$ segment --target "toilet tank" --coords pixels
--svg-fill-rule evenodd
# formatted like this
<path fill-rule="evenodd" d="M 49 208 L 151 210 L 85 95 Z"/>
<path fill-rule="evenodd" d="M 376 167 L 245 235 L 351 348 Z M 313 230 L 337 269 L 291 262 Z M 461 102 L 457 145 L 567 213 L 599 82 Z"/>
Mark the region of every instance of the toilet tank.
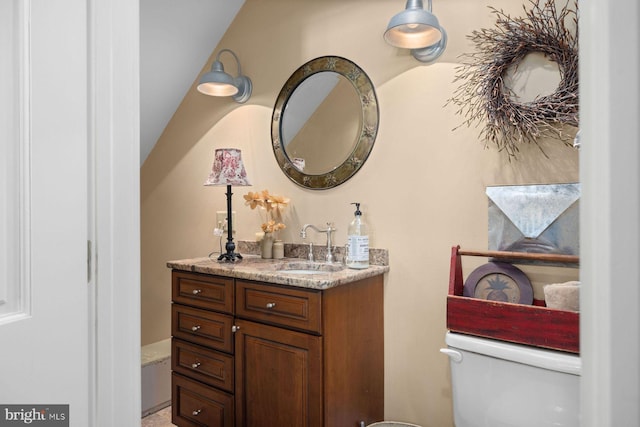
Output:
<path fill-rule="evenodd" d="M 576 355 L 448 332 L 446 336 L 447 348 L 440 350 L 450 357 L 454 419 L 455 427 L 579 427 L 579 388 L 581 368 L 580 357 Z"/>

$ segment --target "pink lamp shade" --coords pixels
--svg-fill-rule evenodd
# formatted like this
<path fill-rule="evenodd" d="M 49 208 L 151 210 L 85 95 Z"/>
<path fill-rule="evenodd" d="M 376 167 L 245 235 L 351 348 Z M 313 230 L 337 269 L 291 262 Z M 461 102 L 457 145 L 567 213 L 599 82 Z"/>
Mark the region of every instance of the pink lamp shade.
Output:
<path fill-rule="evenodd" d="M 206 186 L 227 185 L 238 186 L 250 186 L 241 156 L 241 150 L 233 148 L 215 149 L 213 165 L 212 170 L 207 180 L 204 184 Z"/>

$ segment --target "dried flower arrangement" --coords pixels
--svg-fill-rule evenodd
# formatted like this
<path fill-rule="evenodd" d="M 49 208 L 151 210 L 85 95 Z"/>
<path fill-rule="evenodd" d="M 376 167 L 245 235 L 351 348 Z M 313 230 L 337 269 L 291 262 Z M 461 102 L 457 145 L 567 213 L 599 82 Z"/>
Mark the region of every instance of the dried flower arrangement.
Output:
<path fill-rule="evenodd" d="M 476 52 L 462 55 L 464 60 L 457 70 L 454 82 L 463 81 L 447 104 L 451 103 L 459 107 L 458 113 L 466 119 L 459 127 L 484 121 L 485 125 L 479 135 L 486 145 L 495 144 L 500 151 L 504 150 L 511 158 L 517 155 L 521 143 L 534 143 L 540 147 L 537 141 L 540 137 L 555 137 L 570 145 L 573 137 L 565 132 L 564 125 L 578 126 L 579 101 L 578 96 L 578 34 L 577 2 L 570 8 L 568 3 L 558 11 L 553 0 L 531 0 L 533 7 L 529 10 L 524 6 L 525 16 L 513 18 L 501 10 L 490 8 L 497 17 L 496 28 L 473 31 L 469 38 L 475 46 Z M 531 102 L 523 103 L 515 102 L 512 90 L 503 83 L 506 73 L 518 65 L 528 54 L 539 51 L 559 66 L 560 82 L 556 91 L 552 94 L 538 97 Z M 568 22 L 574 24 L 570 28 Z"/>
<path fill-rule="evenodd" d="M 260 192 L 250 192 L 243 196 L 245 200 L 245 205 L 249 205 L 252 210 L 258 207 L 262 209 L 266 212 L 266 221 L 262 223 L 261 227 L 263 232 L 268 233 L 272 233 L 286 228 L 286 225 L 282 221 L 282 212 L 288 205 L 290 199 L 283 196 L 281 196 L 270 194 L 268 190 L 264 190 Z"/>

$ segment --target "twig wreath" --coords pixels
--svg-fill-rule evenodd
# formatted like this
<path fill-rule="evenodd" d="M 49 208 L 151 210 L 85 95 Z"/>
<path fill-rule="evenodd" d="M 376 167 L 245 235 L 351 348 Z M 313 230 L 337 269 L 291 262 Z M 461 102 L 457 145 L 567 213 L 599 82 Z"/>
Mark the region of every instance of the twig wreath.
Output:
<path fill-rule="evenodd" d="M 533 6 L 529 11 L 524 5 L 525 16 L 512 18 L 503 11 L 490 7 L 497 17 L 496 28 L 473 31 L 469 38 L 476 48 L 476 52 L 462 55 L 463 62 L 457 69 L 454 82 L 463 81 L 448 102 L 460 107 L 456 113 L 464 116 L 464 122 L 458 127 L 484 121 L 485 125 L 479 135 L 486 145 L 495 144 L 499 150 L 507 152 L 510 158 L 515 157 L 522 143 L 534 143 L 541 149 L 537 139 L 541 137 L 555 137 L 569 145 L 572 137 L 563 130 L 563 125 L 578 126 L 579 99 L 578 94 L 578 34 L 577 1 L 571 9 L 567 4 L 558 12 L 553 0 L 530 0 Z M 539 52 L 558 65 L 560 76 L 560 82 L 555 92 L 524 103 L 516 102 L 513 90 L 505 85 L 506 74 L 517 67 L 528 54 Z M 568 23 L 574 24 L 569 28 Z"/>

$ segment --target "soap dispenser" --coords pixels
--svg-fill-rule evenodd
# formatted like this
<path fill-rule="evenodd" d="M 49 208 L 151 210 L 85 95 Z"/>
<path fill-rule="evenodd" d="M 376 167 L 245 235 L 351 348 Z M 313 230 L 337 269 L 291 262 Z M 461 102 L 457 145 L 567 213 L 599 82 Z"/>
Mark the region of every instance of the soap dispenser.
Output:
<path fill-rule="evenodd" d="M 348 228 L 348 242 L 347 267 L 355 269 L 363 269 L 369 267 L 369 245 L 368 226 L 363 220 L 359 202 L 353 202 L 356 206 L 355 216 Z"/>

